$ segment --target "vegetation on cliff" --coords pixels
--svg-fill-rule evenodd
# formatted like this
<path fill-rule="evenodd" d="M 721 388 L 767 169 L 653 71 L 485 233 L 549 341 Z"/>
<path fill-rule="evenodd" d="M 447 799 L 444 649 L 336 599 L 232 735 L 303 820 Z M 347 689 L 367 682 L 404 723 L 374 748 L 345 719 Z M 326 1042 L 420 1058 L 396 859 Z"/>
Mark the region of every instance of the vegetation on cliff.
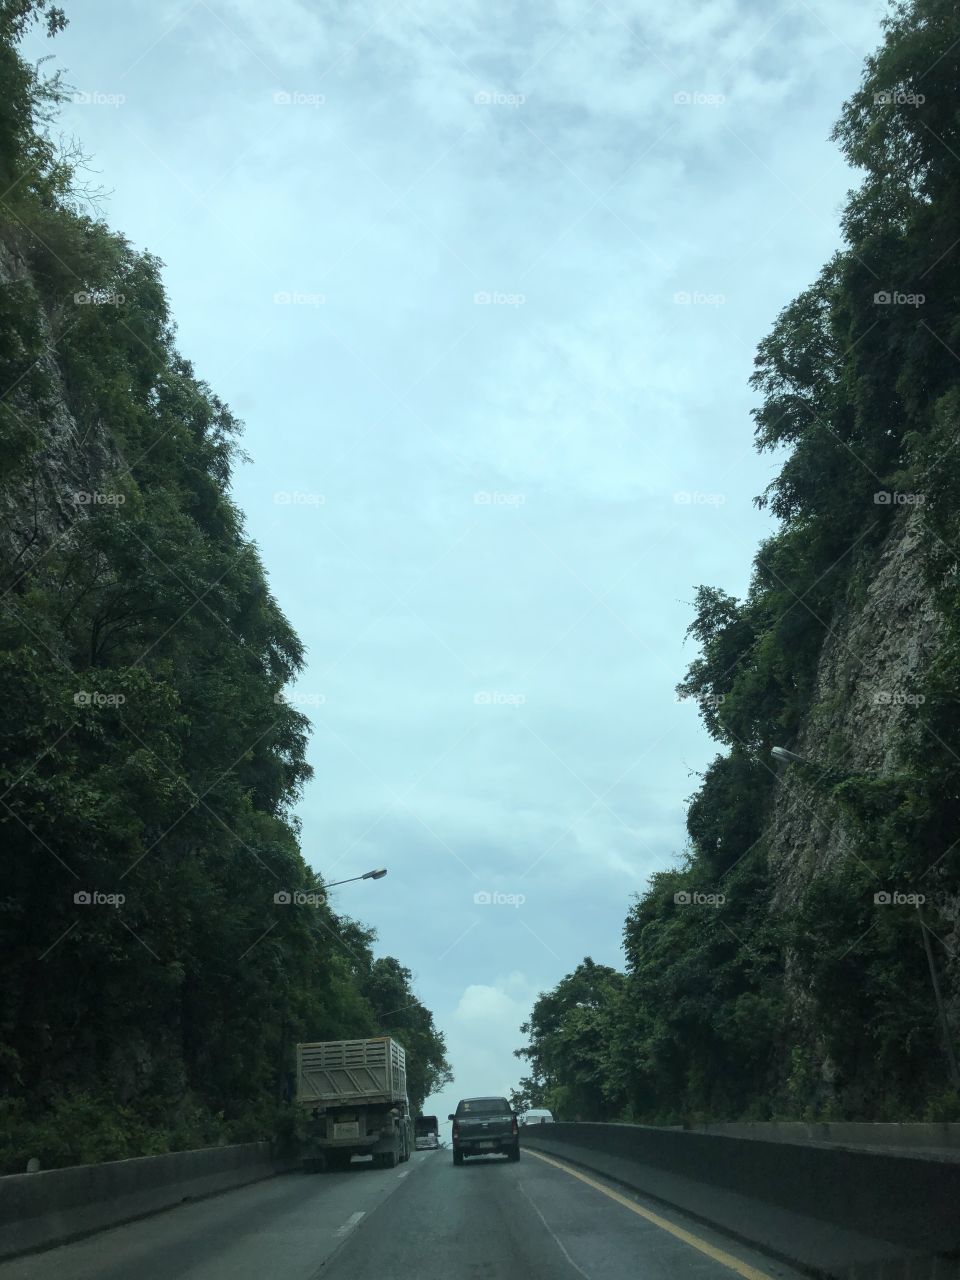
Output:
<path fill-rule="evenodd" d="M 40 0 L 0 2 L 0 233 L 4 285 L 0 307 L 0 495 L 4 511 L 0 653 L 0 818 L 5 864 L 0 933 L 6 964 L 0 1007 L 1 1171 L 19 1173 L 30 1156 L 45 1167 L 263 1137 L 288 1128 L 292 1049 L 297 1040 L 396 1033 L 409 1050 L 413 1106 L 450 1079 L 442 1035 L 411 991 L 411 973 L 393 958 L 373 958 L 374 933 L 334 911 L 299 850 L 294 804 L 311 772 L 304 757 L 308 722 L 282 692 L 304 663 L 302 646 L 274 598 L 229 490 L 240 424 L 177 351 L 156 257 L 136 250 L 83 209 L 70 165 L 44 128 L 63 91 L 18 55 L 18 39 L 38 19 L 54 34 L 64 25 L 61 11 Z M 315 906 L 274 901 L 281 891 L 315 896 Z"/>
<path fill-rule="evenodd" d="M 656 874 L 625 924 L 626 975 L 603 971 L 588 960 L 536 1004 L 521 1055 L 532 1068 L 517 1097 L 554 1106 L 567 1115 L 673 1122 L 686 1118 L 960 1119 L 960 1101 L 952 1084 L 915 905 L 877 905 L 874 894 L 898 890 L 920 894 L 953 1032 L 960 1039 L 960 890 L 960 622 L 957 557 L 960 546 L 960 305 L 960 113 L 960 13 L 950 0 L 916 0 L 891 7 L 882 43 L 836 125 L 834 139 L 863 177 L 842 215 L 844 244 L 809 289 L 787 306 L 757 352 L 756 446 L 788 451 L 778 475 L 760 501 L 779 519 L 779 528 L 757 551 L 749 594 L 740 601 L 713 587 L 700 587 L 691 631 L 701 650 L 678 690 L 698 702 L 708 731 L 724 750 L 708 768 L 688 809 L 689 849 L 677 869 Z M 823 644 L 859 607 L 886 539 L 901 537 L 906 509 L 918 514 L 925 576 L 942 623 L 936 654 L 915 695 L 915 712 L 896 743 L 896 767 L 863 774 L 850 771 L 850 743 L 831 729 L 831 707 L 814 705 Z M 813 715 L 825 729 L 804 780 L 812 819 L 826 811 L 853 833 L 848 857 L 808 879 L 798 901 L 776 904 L 777 880 L 768 860 L 776 772 L 770 747 L 794 744 Z M 690 902 L 694 893 L 725 896 L 723 906 Z"/>

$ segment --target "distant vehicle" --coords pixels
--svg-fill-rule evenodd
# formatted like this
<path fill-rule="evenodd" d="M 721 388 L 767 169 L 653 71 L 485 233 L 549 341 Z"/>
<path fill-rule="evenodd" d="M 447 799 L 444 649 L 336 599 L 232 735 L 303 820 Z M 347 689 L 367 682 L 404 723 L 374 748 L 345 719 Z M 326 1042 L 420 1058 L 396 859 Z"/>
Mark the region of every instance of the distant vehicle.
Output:
<path fill-rule="evenodd" d="M 434 1116 L 426 1116 L 422 1115 L 414 1118 L 415 1146 L 416 1150 L 436 1150 L 439 1145 L 439 1131 L 438 1118 Z"/>
<path fill-rule="evenodd" d="M 522 1118 L 522 1123 L 524 1126 L 545 1124 L 554 1122 L 554 1118 L 551 1112 L 546 1109 L 531 1109 L 526 1112 Z"/>
<path fill-rule="evenodd" d="M 413 1145 L 413 1127 L 409 1114 L 406 1079 L 406 1057 L 404 1047 L 388 1036 L 367 1039 L 303 1043 L 297 1045 L 296 1109 L 304 1168 L 308 1171 L 347 1171 L 353 1156 L 372 1156 L 374 1165 L 388 1169 L 408 1159 Z"/>
<path fill-rule="evenodd" d="M 453 1163 L 457 1166 L 462 1165 L 466 1156 L 494 1154 L 507 1154 L 509 1161 L 518 1161 L 520 1157 L 517 1114 L 511 1110 L 507 1099 L 500 1097 L 480 1097 L 460 1100 L 455 1113 L 448 1117 L 452 1122 Z"/>

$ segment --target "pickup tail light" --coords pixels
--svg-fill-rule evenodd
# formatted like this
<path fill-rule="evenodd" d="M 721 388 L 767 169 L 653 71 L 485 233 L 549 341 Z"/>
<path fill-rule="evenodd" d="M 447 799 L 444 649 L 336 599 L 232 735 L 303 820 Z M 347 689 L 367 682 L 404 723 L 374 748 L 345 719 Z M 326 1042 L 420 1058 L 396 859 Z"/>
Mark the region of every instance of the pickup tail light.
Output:
<path fill-rule="evenodd" d="M 455 1139 L 459 1138 L 459 1122 L 454 1119 L 452 1127 L 452 1137 Z"/>
<path fill-rule="evenodd" d="M 518 1135 L 518 1121 L 515 1115 L 512 1118 L 512 1136 L 517 1137 Z"/>

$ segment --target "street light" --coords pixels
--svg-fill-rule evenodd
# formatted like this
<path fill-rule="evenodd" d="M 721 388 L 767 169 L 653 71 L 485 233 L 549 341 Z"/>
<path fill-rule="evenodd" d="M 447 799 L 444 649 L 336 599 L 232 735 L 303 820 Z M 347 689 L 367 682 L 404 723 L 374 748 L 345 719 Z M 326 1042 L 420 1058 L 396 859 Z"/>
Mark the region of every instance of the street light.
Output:
<path fill-rule="evenodd" d="M 324 890 L 343 884 L 361 880 L 377 880 L 383 878 L 388 873 L 384 867 L 366 872 L 361 875 L 334 882 L 326 883 L 322 886 Z"/>

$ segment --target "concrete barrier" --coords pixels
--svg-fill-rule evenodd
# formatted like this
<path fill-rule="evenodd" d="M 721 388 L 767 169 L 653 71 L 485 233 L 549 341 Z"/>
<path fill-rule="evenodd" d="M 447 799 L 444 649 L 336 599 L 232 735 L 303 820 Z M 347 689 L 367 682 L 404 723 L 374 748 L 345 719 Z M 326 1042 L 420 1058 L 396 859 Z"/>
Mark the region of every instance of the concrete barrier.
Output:
<path fill-rule="evenodd" d="M 728 1122 L 691 1126 L 689 1131 L 780 1142 L 826 1143 L 848 1147 L 887 1148 L 926 1153 L 938 1152 L 953 1153 L 960 1159 L 960 1122 L 818 1122 L 780 1121 L 776 1122 Z"/>
<path fill-rule="evenodd" d="M 960 1161 L 949 1151 L 932 1155 L 828 1146 L 821 1142 L 783 1141 L 635 1125 L 559 1123 L 520 1130 L 522 1146 L 573 1161 L 683 1210 L 791 1263 L 822 1275 L 861 1280 L 891 1280 L 898 1276 L 950 1278 L 960 1277 Z"/>
<path fill-rule="evenodd" d="M 288 1165 L 274 1159 L 270 1143 L 264 1142 L 205 1149 L 0 1177 L 0 1258 L 54 1245 L 194 1199 L 269 1177 Z"/>

